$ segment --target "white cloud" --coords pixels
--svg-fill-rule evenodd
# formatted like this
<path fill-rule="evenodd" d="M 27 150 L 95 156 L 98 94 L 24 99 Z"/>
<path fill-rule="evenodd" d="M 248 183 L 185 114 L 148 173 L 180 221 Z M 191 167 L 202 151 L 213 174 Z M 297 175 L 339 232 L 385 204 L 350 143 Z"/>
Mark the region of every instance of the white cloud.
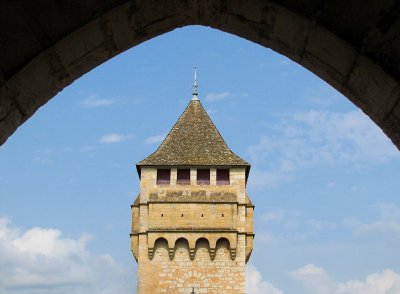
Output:
<path fill-rule="evenodd" d="M 264 213 L 261 218 L 264 222 L 271 223 L 280 223 L 284 220 L 287 219 L 286 216 L 287 215 L 286 211 L 285 211 L 281 209 L 276 209 L 278 210 L 271 210 Z"/>
<path fill-rule="evenodd" d="M 256 223 L 262 226 L 262 230 L 258 233 L 256 241 L 258 243 L 260 242 L 260 234 L 265 234 L 265 240 L 261 240 L 264 244 L 274 241 L 276 245 L 277 242 L 303 244 L 301 245 L 314 243 L 322 235 L 329 234 L 334 231 L 336 231 L 342 224 L 334 221 L 321 219 L 309 218 L 309 215 L 298 210 L 288 209 L 272 209 L 266 211 L 259 216 L 256 216 Z"/>
<path fill-rule="evenodd" d="M 92 95 L 88 97 L 81 102 L 82 107 L 87 108 L 91 108 L 104 106 L 108 106 L 114 103 L 114 101 L 110 99 L 98 98 L 97 95 Z"/>
<path fill-rule="evenodd" d="M 283 294 L 282 290 L 279 289 L 275 287 L 270 283 L 266 281 L 263 280 L 262 277 L 261 273 L 257 270 L 255 266 L 248 264 L 246 267 L 246 293 L 249 294 Z"/>
<path fill-rule="evenodd" d="M 392 158 L 399 158 L 399 152 L 393 144 L 379 128 L 364 114 L 359 109 L 348 113 L 313 111 L 302 113 L 297 113 L 293 118 L 296 123 L 302 126 L 300 132 L 300 136 L 306 138 L 314 147 L 314 152 L 318 158 L 326 158 L 320 154 L 325 152 L 335 161 L 350 162 L 361 162 L 365 161 L 372 162 L 384 162 Z"/>
<path fill-rule="evenodd" d="M 249 178 L 249 182 L 253 187 L 262 188 L 271 188 L 276 187 L 285 182 L 286 182 L 290 181 L 293 177 L 291 174 L 283 171 L 277 170 L 270 171 L 270 170 L 265 171 L 260 169 L 256 167 L 253 167 L 252 170 L 251 174 Z"/>
<path fill-rule="evenodd" d="M 329 182 L 327 185 L 328 188 L 331 189 L 336 188 L 337 184 L 334 182 Z"/>
<path fill-rule="evenodd" d="M 324 269 L 313 264 L 308 264 L 296 270 L 291 272 L 290 275 L 295 279 L 300 282 L 309 294 L 331 294 L 334 287 L 334 285 L 330 278 L 327 274 Z"/>
<path fill-rule="evenodd" d="M 297 172 L 312 168 L 325 167 L 332 168 L 345 165 L 357 168 L 362 168 L 369 164 L 377 164 L 400 158 L 400 154 L 396 148 L 377 126 L 365 115 L 358 110 L 345 113 L 320 111 L 300 112 L 285 118 L 271 130 L 269 135 L 262 135 L 257 144 L 249 147 L 247 152 L 253 163 L 256 174 L 249 177 L 249 183 L 255 187 L 270 188 L 291 180 Z"/>
<path fill-rule="evenodd" d="M 393 221 L 384 221 L 380 220 L 372 223 L 369 223 L 361 224 L 356 231 L 356 234 L 362 234 L 360 235 L 371 234 L 392 234 L 393 237 L 398 236 L 399 238 L 400 234 L 400 223 Z"/>
<path fill-rule="evenodd" d="M 329 229 L 334 229 L 337 227 L 336 223 L 328 221 L 319 220 L 315 219 L 310 219 L 305 222 L 306 224 L 307 225 L 319 231 Z"/>
<path fill-rule="evenodd" d="M 258 231 L 260 232 L 257 232 L 257 236 L 256 241 L 257 244 L 261 244 L 264 245 L 270 243 L 275 240 L 275 237 L 270 233 L 262 232 Z"/>
<path fill-rule="evenodd" d="M 283 59 L 285 60 L 282 60 L 278 63 L 281 65 L 288 65 L 289 64 L 289 60 L 287 59 Z"/>
<path fill-rule="evenodd" d="M 282 230 L 292 230 L 298 228 L 302 223 L 301 214 L 299 211 L 295 210 L 275 209 L 276 210 L 271 210 L 267 211 L 261 216 L 261 220 L 267 225 L 278 225 L 281 231 Z"/>
<path fill-rule="evenodd" d="M 104 144 L 109 144 L 122 142 L 127 140 L 133 136 L 132 134 L 122 135 L 124 134 L 111 133 L 113 134 L 108 134 L 103 136 L 99 139 L 99 143 Z"/>
<path fill-rule="evenodd" d="M 133 285 L 129 284 L 128 278 L 131 274 L 128 270 L 119 265 L 108 255 L 93 255 L 86 248 L 90 238 L 86 236 L 76 239 L 64 238 L 58 229 L 33 228 L 23 231 L 10 225 L 10 221 L 4 217 L 0 217 L 0 293 L 20 293 L 29 294 L 40 293 L 51 294 L 72 293 L 76 294 L 91 293 L 128 293 L 132 291 Z"/>
<path fill-rule="evenodd" d="M 355 185 L 351 187 L 350 190 L 354 192 L 355 191 L 361 191 L 366 189 L 366 187 L 364 186 L 359 186 Z"/>
<path fill-rule="evenodd" d="M 228 92 L 214 93 L 214 92 L 207 95 L 206 94 L 205 101 L 210 102 L 211 102 L 224 99 L 225 98 L 231 94 Z"/>
<path fill-rule="evenodd" d="M 307 92 L 306 95 L 305 99 L 306 103 L 309 103 L 319 108 L 327 108 L 337 104 L 338 101 L 342 99 L 346 99 L 342 95 L 332 88 L 328 86 L 324 86 L 324 87 L 318 89 L 314 89 L 308 90 L 308 94 Z"/>
<path fill-rule="evenodd" d="M 352 280 L 339 284 L 336 289 L 335 294 L 396 294 L 400 293 L 400 275 L 392 270 L 387 269 L 379 273 L 374 273 L 367 276 L 365 282 L 357 280 Z"/>
<path fill-rule="evenodd" d="M 361 221 L 354 218 L 348 219 L 344 221 L 344 225 L 353 229 L 353 234 L 358 237 L 365 237 L 370 236 L 376 238 L 377 235 L 384 236 L 385 239 L 389 240 L 396 240 L 400 243 L 400 207 L 394 204 L 386 203 L 380 203 L 372 207 L 373 212 L 377 212 L 378 216 L 375 220 L 371 221 Z"/>
<path fill-rule="evenodd" d="M 312 264 L 308 264 L 290 273 L 293 278 L 300 282 L 307 292 L 305 293 L 322 294 L 396 294 L 400 293 L 400 275 L 392 270 L 386 269 L 379 273 L 373 273 L 366 276 L 365 281 L 355 280 L 351 280 L 343 282 L 335 282 L 333 278 L 328 275 L 326 271 L 322 268 Z"/>
<path fill-rule="evenodd" d="M 165 133 L 162 134 L 151 136 L 145 139 L 144 143 L 150 145 L 161 143 L 165 138 L 167 134 Z"/>
<path fill-rule="evenodd" d="M 379 203 L 375 205 L 374 204 L 373 208 L 378 210 L 382 220 L 391 220 L 400 222 L 400 206 L 390 203 Z"/>
<path fill-rule="evenodd" d="M 271 230 L 272 226 L 276 226 L 280 235 L 284 235 L 288 230 L 290 238 L 293 238 L 295 236 L 299 236 L 308 237 L 312 233 L 316 233 L 317 231 L 328 230 L 332 230 L 337 228 L 337 223 L 331 221 L 316 219 L 308 219 L 302 212 L 297 210 L 279 209 L 272 209 L 274 210 L 269 210 L 262 214 L 259 220 L 264 226 L 268 226 L 269 230 Z"/>
<path fill-rule="evenodd" d="M 83 153 L 92 152 L 96 150 L 97 148 L 98 147 L 94 146 L 86 145 L 88 146 L 83 146 L 78 150 Z"/>
<path fill-rule="evenodd" d="M 302 277 L 310 275 L 326 275 L 325 270 L 322 268 L 318 267 L 313 264 L 308 264 L 304 266 L 303 267 L 296 270 L 291 273 L 294 277 Z"/>

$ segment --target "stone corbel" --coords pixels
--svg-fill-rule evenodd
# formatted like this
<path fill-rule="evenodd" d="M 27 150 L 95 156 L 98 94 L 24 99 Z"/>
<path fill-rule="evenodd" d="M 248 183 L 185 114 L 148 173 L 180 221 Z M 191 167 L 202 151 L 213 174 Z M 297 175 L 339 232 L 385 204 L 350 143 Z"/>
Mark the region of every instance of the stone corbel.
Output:
<path fill-rule="evenodd" d="M 168 248 L 169 256 L 170 260 L 173 260 L 175 251 L 174 248 Z"/>
<path fill-rule="evenodd" d="M 150 260 L 152 260 L 154 256 L 154 248 L 150 248 L 149 246 L 148 251 L 148 256 Z"/>
<path fill-rule="evenodd" d="M 210 258 L 213 262 L 214 258 L 215 260 L 216 248 L 211 248 L 209 249 L 210 251 Z"/>
<path fill-rule="evenodd" d="M 189 255 L 191 260 L 194 260 L 195 254 L 195 248 L 189 248 Z"/>
<path fill-rule="evenodd" d="M 236 256 L 236 248 L 231 248 L 230 251 L 230 256 L 232 260 L 235 260 Z"/>

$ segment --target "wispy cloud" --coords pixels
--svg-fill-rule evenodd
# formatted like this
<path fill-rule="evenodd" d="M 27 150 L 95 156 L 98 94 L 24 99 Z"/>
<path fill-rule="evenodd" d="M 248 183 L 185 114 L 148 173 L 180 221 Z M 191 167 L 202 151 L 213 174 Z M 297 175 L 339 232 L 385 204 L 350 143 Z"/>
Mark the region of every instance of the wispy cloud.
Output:
<path fill-rule="evenodd" d="M 270 282 L 264 281 L 261 274 L 257 269 L 256 267 L 249 263 L 246 267 L 246 293 L 251 294 L 283 294 L 282 290 L 279 289 L 273 286 Z"/>
<path fill-rule="evenodd" d="M 114 102 L 114 100 L 110 99 L 100 98 L 99 99 L 97 95 L 90 95 L 90 96 L 84 99 L 81 103 L 82 107 L 86 108 L 90 108 L 106 106 L 112 105 Z"/>
<path fill-rule="evenodd" d="M 113 134 L 108 134 L 104 135 L 99 139 L 99 143 L 104 144 L 110 144 L 122 142 L 127 140 L 133 137 L 133 135 L 131 134 L 123 134 L 111 133 Z"/>
<path fill-rule="evenodd" d="M 212 116 L 216 114 L 217 112 L 217 110 L 213 109 L 206 109 L 207 114 L 210 116 Z"/>
<path fill-rule="evenodd" d="M 258 144 L 248 147 L 247 152 L 251 159 L 257 172 L 249 178 L 250 183 L 257 187 L 273 187 L 293 178 L 296 172 L 311 168 L 322 167 L 333 167 L 347 165 L 362 169 L 367 164 L 378 164 L 400 158 L 400 153 L 378 127 L 365 115 L 361 111 L 357 110 L 345 113 L 318 111 L 299 112 L 284 118 L 272 128 L 269 134 L 260 136 Z M 268 161 L 269 169 L 262 168 Z"/>
<path fill-rule="evenodd" d="M 77 239 L 65 238 L 60 230 L 55 229 L 35 227 L 25 231 L 11 225 L 10 221 L 4 217 L 0 217 L 0 270 L 0 293 L 19 293 L 30 294 L 39 293 L 50 294 L 73 293 L 78 294 L 98 292 L 105 293 L 129 293 L 129 284 L 123 282 L 130 275 L 129 271 L 116 263 L 110 255 L 95 255 L 88 251 L 86 247 L 91 237 L 84 235 Z"/>
<path fill-rule="evenodd" d="M 144 143 L 150 145 L 161 143 L 165 138 L 167 134 L 166 133 L 162 133 L 162 134 L 151 136 L 145 139 Z"/>
<path fill-rule="evenodd" d="M 336 188 L 337 184 L 334 182 L 329 182 L 327 185 L 327 186 L 329 189 L 333 189 Z"/>
<path fill-rule="evenodd" d="M 249 178 L 249 183 L 252 187 L 259 188 L 273 188 L 291 180 L 294 177 L 291 173 L 280 170 L 263 170 L 253 164 L 251 175 Z"/>
<path fill-rule="evenodd" d="M 334 229 L 338 226 L 337 225 L 336 223 L 331 221 L 327 221 L 315 219 L 310 219 L 305 222 L 305 224 L 308 225 L 308 226 L 320 231 L 323 230 L 330 229 Z"/>
<path fill-rule="evenodd" d="M 372 206 L 368 214 L 368 220 L 362 220 L 356 217 L 349 217 L 342 220 L 338 220 L 334 218 L 311 218 L 304 212 L 300 210 L 276 208 L 267 210 L 256 217 L 256 222 L 262 226 L 262 233 L 268 233 L 270 238 L 282 238 L 286 240 L 294 240 L 298 241 L 305 240 L 310 240 L 316 236 L 330 234 L 329 232 L 339 231 L 362 241 L 379 242 L 386 240 L 392 244 L 400 246 L 400 207 L 394 204 L 386 203 L 381 203 Z"/>
<path fill-rule="evenodd" d="M 95 151 L 97 148 L 96 146 L 89 145 L 83 146 L 78 150 L 83 153 L 87 153 Z"/>
<path fill-rule="evenodd" d="M 231 93 L 224 91 L 226 92 L 216 93 L 213 92 L 207 95 L 206 94 L 205 101 L 209 102 L 213 102 L 216 101 L 221 100 L 229 96 L 230 94 Z"/>
<path fill-rule="evenodd" d="M 356 218 L 351 218 L 344 220 L 343 224 L 347 227 L 352 228 L 354 236 L 359 237 L 370 237 L 375 240 L 377 236 L 383 236 L 387 240 L 394 240 L 400 244 L 400 207 L 394 204 L 388 203 L 380 203 L 371 207 L 371 214 L 376 214 L 375 219 L 368 221 L 363 221 Z"/>
<path fill-rule="evenodd" d="M 309 103 L 313 105 L 318 108 L 327 108 L 331 107 L 336 104 L 339 100 L 345 99 L 342 95 L 335 90 L 329 87 L 330 86 L 326 86 L 321 88 L 317 89 L 308 90 L 308 94 L 307 92 L 305 99 L 306 103 Z"/>
<path fill-rule="evenodd" d="M 335 230 L 342 224 L 331 220 L 310 218 L 304 213 L 302 211 L 290 209 L 271 209 L 256 217 L 256 223 L 262 227 L 261 232 L 257 235 L 266 234 L 267 239 L 262 241 L 265 243 L 273 240 L 275 241 L 284 240 L 284 242 L 294 242 L 298 243 L 313 240 L 318 236 Z M 258 238 L 257 242 L 261 241 Z"/>
<path fill-rule="evenodd" d="M 282 60 L 278 63 L 281 65 L 288 65 L 289 63 L 289 59 L 285 59 L 283 60 Z"/>

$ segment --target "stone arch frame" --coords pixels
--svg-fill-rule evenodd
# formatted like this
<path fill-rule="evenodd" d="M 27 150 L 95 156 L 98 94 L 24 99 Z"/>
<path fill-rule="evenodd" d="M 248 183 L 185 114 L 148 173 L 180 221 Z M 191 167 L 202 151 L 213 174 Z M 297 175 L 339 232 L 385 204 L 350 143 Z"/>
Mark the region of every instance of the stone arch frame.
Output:
<path fill-rule="evenodd" d="M 179 237 L 175 240 L 174 245 L 173 255 L 171 256 L 170 257 L 171 261 L 174 257 L 177 249 L 177 243 L 180 241 L 182 241 L 186 243 L 189 253 L 188 251 L 189 258 L 190 256 L 190 249 L 189 240 L 187 238 L 183 237 Z"/>
<path fill-rule="evenodd" d="M 168 254 L 169 252 L 169 244 L 167 239 L 163 237 L 158 237 L 154 242 L 153 246 L 150 248 L 149 246 L 148 253 L 149 258 L 151 261 L 154 257 L 154 254 L 156 250 L 160 243 L 165 243 L 167 246 Z"/>
<path fill-rule="evenodd" d="M 215 252 L 218 250 L 220 244 L 224 242 L 226 242 L 228 244 L 228 248 L 227 249 L 229 250 L 231 259 L 234 260 L 235 260 L 236 256 L 236 244 L 234 247 L 233 245 L 230 239 L 231 238 L 221 237 L 216 241 Z"/>
<path fill-rule="evenodd" d="M 154 37 L 180 27 L 197 24 L 225 31 L 272 49 L 284 55 L 313 72 L 343 94 L 366 113 L 390 138 L 396 146 L 400 149 L 400 87 L 396 74 L 385 69 L 385 64 L 380 60 L 373 60 L 363 47 L 348 41 L 345 37 L 317 22 L 323 8 L 316 9 L 308 15 L 280 2 L 259 0 L 245 1 L 235 0 L 231 1 L 217 0 L 204 1 L 200 0 L 188 1 L 173 0 L 160 2 L 156 0 L 144 1 L 127 1 L 120 1 L 111 10 L 103 11 L 90 21 L 69 32 L 56 42 L 48 46 L 33 57 L 6 80 L 0 79 L 0 144 L 4 143 L 13 132 L 59 91 L 93 68 L 124 51 Z M 371 31 L 370 38 L 381 32 Z"/>
<path fill-rule="evenodd" d="M 193 250 L 193 258 L 191 255 L 191 259 L 194 260 L 195 256 L 196 256 L 199 246 L 198 244 L 203 241 L 205 241 L 206 242 L 208 247 L 208 251 L 210 255 L 210 259 L 213 260 L 215 255 L 215 254 L 213 256 L 213 252 L 215 253 L 215 249 L 214 251 L 212 250 L 210 246 L 210 242 L 208 238 L 204 237 L 198 237 L 196 241 L 195 250 Z"/>

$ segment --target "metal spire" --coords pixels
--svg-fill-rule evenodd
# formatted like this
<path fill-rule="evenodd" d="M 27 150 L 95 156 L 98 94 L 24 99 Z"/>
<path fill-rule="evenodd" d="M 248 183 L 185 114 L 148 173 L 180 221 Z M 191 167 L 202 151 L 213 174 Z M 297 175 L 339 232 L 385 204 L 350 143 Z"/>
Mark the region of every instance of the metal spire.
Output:
<path fill-rule="evenodd" d="M 192 100 L 199 100 L 198 97 L 198 93 L 197 91 L 198 87 L 197 80 L 197 75 L 196 71 L 197 67 L 195 65 L 194 70 L 194 76 L 193 93 Z"/>

